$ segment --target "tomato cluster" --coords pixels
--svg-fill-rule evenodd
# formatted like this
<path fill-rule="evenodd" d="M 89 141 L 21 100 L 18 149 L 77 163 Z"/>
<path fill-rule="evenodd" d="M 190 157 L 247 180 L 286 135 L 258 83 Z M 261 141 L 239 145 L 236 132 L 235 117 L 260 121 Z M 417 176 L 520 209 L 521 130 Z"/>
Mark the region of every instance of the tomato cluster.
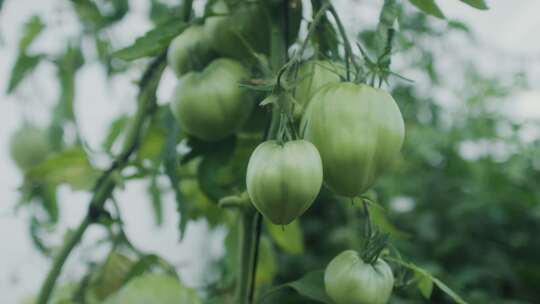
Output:
<path fill-rule="evenodd" d="M 246 183 L 249 199 L 256 209 L 274 224 L 287 225 L 304 213 L 315 200 L 324 182 L 337 195 L 352 198 L 359 196 L 372 187 L 379 176 L 390 167 L 398 155 L 404 140 L 405 130 L 403 118 L 393 97 L 383 90 L 364 84 L 342 81 L 345 69 L 343 64 L 329 61 L 310 60 L 301 64 L 296 71 L 291 106 L 282 107 L 282 95 L 276 96 L 274 106 L 279 106 L 291 122 L 291 128 L 299 128 L 299 132 L 292 136 L 274 138 L 262 143 L 253 151 L 247 166 Z M 283 18 L 278 9 L 280 1 L 249 2 L 212 1 L 209 8 L 211 12 L 202 25 L 192 25 L 171 43 L 168 56 L 169 64 L 179 78 L 171 104 L 172 112 L 186 133 L 203 141 L 217 142 L 240 131 L 253 112 L 254 98 L 241 83 L 249 79 L 255 54 L 269 54 L 272 20 Z M 338 304 L 385 304 L 389 298 L 393 283 L 392 269 L 381 259 L 371 262 L 364 262 L 355 251 L 344 251 L 329 264 L 324 277 L 328 295 Z M 291 16 L 287 41 L 296 39 L 301 18 L 301 7 L 297 7 Z"/>

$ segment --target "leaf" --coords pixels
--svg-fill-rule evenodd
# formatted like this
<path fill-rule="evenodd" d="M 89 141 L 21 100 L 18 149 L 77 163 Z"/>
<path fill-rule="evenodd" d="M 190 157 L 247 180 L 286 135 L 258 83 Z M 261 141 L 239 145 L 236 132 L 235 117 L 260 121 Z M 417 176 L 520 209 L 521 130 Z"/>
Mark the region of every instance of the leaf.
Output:
<path fill-rule="evenodd" d="M 125 130 L 127 125 L 130 120 L 129 116 L 123 115 L 114 120 L 111 124 L 107 135 L 102 145 L 103 149 L 104 149 L 109 152 L 110 152 L 113 146 L 116 141 Z"/>
<path fill-rule="evenodd" d="M 200 187 L 204 194 L 208 196 L 213 202 L 218 202 L 221 198 L 233 194 L 230 189 L 237 184 L 237 181 L 235 173 L 230 165 L 235 150 L 236 138 L 234 137 L 229 137 L 214 145 L 211 151 L 205 155 L 199 166 L 197 175 Z"/>
<path fill-rule="evenodd" d="M 179 185 L 180 180 L 177 173 L 178 159 L 176 148 L 180 131 L 178 124 L 170 111 L 169 112 L 166 122 L 169 127 L 169 132 L 166 140 L 163 158 L 163 164 L 165 169 L 165 173 L 169 180 L 175 194 L 175 198 L 177 206 L 177 210 L 180 215 L 179 227 L 180 238 L 182 238 L 187 225 L 188 220 L 190 217 L 190 209 L 188 204 L 187 204 Z"/>
<path fill-rule="evenodd" d="M 428 279 L 422 277 L 426 277 L 434 283 L 440 289 L 454 300 L 455 303 L 460 304 L 469 304 L 458 295 L 445 284 L 437 278 L 433 276 L 426 270 L 412 263 L 409 263 L 402 260 L 390 257 L 384 257 L 388 260 L 394 262 L 411 270 L 415 273 L 415 277 L 421 277 L 423 281 Z M 429 283 L 423 282 L 423 286 L 418 286 L 424 296 L 429 291 L 428 288 L 432 289 L 432 286 L 428 287 Z"/>
<path fill-rule="evenodd" d="M 257 267 L 256 282 L 257 286 L 264 284 L 271 284 L 276 274 L 278 269 L 277 265 L 276 256 L 272 244 L 268 238 L 262 237 L 260 240 L 260 244 L 259 257 Z"/>
<path fill-rule="evenodd" d="M 293 221 L 292 223 L 286 226 L 281 226 L 275 225 L 265 219 L 265 223 L 267 230 L 274 241 L 282 250 L 289 254 L 296 255 L 304 253 L 304 239 L 302 230 L 298 220 Z"/>
<path fill-rule="evenodd" d="M 40 17 L 36 15 L 34 15 L 25 23 L 22 36 L 19 42 L 19 51 L 26 53 L 26 51 L 29 46 L 42 31 L 45 27 L 45 25 L 42 21 Z"/>
<path fill-rule="evenodd" d="M 396 239 L 407 239 L 411 237 L 411 235 L 396 228 L 387 218 L 385 209 L 378 204 L 370 201 L 368 206 L 370 213 L 371 218 L 373 222 L 381 232 L 389 234 L 392 237 Z"/>
<path fill-rule="evenodd" d="M 163 211 L 162 194 L 161 196 L 162 190 L 157 181 L 157 177 L 153 176 L 151 179 L 148 190 L 151 199 L 152 207 L 154 214 L 156 225 L 161 226 L 163 223 Z"/>
<path fill-rule="evenodd" d="M 145 159 L 153 160 L 157 160 L 162 153 L 166 141 L 167 133 L 165 130 L 157 126 L 151 126 L 145 135 L 137 154 L 137 160 L 141 161 Z"/>
<path fill-rule="evenodd" d="M 434 0 L 409 0 L 411 4 L 412 4 L 422 11 L 438 18 L 444 19 L 445 17 L 444 15 Z"/>
<path fill-rule="evenodd" d="M 168 46 L 171 40 L 182 32 L 188 25 L 175 19 L 173 19 L 160 25 L 146 33 L 145 35 L 139 38 L 130 46 L 117 51 L 112 56 L 128 61 L 150 56 L 154 56 L 165 50 Z"/>
<path fill-rule="evenodd" d="M 19 53 L 19 55 L 11 71 L 11 75 L 10 79 L 6 93 L 9 94 L 13 92 L 24 78 L 32 71 L 36 68 L 41 59 L 41 56 L 30 56 L 23 53 Z"/>
<path fill-rule="evenodd" d="M 327 295 L 325 291 L 324 282 L 324 270 L 317 270 L 319 271 L 314 271 L 307 274 L 299 280 L 286 284 L 294 289 L 300 294 L 305 297 L 324 303 L 333 303 Z"/>
<path fill-rule="evenodd" d="M 459 0 L 462 2 L 468 4 L 468 5 L 481 10 L 485 10 L 489 9 L 489 8 L 485 2 L 484 0 Z"/>
<path fill-rule="evenodd" d="M 98 170 L 92 167 L 83 148 L 73 148 L 53 155 L 48 158 L 43 162 L 35 167 L 29 170 L 28 177 L 33 180 L 42 181 L 53 184 L 68 184 L 75 190 L 86 190 L 92 187 L 99 174 Z"/>
<path fill-rule="evenodd" d="M 57 61 L 57 67 L 58 71 L 57 73 L 60 84 L 60 99 L 55 109 L 55 119 L 61 121 L 74 119 L 74 115 L 73 104 L 75 96 L 75 77 L 76 71 L 84 64 L 84 59 L 80 48 L 69 45 L 63 55 Z"/>
<path fill-rule="evenodd" d="M 419 272 L 415 272 L 415 277 L 417 281 L 417 286 L 419 289 L 424 298 L 429 299 L 431 296 L 433 288 L 433 282 L 430 276 L 423 274 L 425 273 Z"/>

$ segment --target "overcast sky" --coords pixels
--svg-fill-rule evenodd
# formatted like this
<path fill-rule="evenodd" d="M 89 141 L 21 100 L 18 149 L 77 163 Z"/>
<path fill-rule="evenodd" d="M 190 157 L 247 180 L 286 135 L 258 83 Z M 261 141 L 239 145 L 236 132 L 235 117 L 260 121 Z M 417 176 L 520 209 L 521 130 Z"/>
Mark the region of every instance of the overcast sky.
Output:
<path fill-rule="evenodd" d="M 10 68 L 14 61 L 21 26 L 32 14 L 40 14 L 50 27 L 32 48 L 54 52 L 64 47 L 63 39 L 78 32 L 77 21 L 57 12 L 69 1 L 6 0 L 0 15 L 0 111 L 0 245 L 0 303 L 16 303 L 22 296 L 35 293 L 49 267 L 49 261 L 45 259 L 32 247 L 27 228 L 28 215 L 24 211 L 14 214 L 13 207 L 18 197 L 16 190 L 22 178 L 8 156 L 8 142 L 10 134 L 20 123 L 24 116 L 40 125 L 45 125 L 48 119 L 48 110 L 56 101 L 58 94 L 54 68 L 50 65 L 40 65 L 35 74 L 21 86 L 14 96 L 2 96 L 7 84 Z M 455 45 L 456 50 L 465 51 L 493 73 L 503 64 L 517 65 L 527 71 L 535 81 L 540 80 L 540 40 L 537 35 L 540 31 L 540 1 L 534 0 L 506 1 L 500 0 L 488 1 L 490 11 L 480 11 L 472 9 L 455 0 L 438 1 L 448 18 L 461 20 L 470 25 L 479 42 L 479 48 L 468 45 Z M 209 231 L 205 222 L 198 222 L 189 226 L 186 239 L 181 243 L 177 243 L 178 235 L 176 228 L 177 217 L 172 197 L 167 198 L 165 228 L 157 230 L 154 226 L 143 185 L 139 183 L 131 183 L 124 192 L 118 192 L 118 199 L 124 214 L 128 233 L 136 244 L 145 250 L 157 252 L 178 265 L 183 278 L 189 284 L 198 284 L 204 268 L 197 261 L 214 259 L 222 253 L 223 231 Z M 118 114 L 133 110 L 133 101 L 137 90 L 131 81 L 139 76 L 135 74 L 115 78 L 111 83 L 106 79 L 100 64 L 88 64 L 78 75 L 76 81 L 77 98 L 75 111 L 83 134 L 91 147 L 98 146 L 110 121 Z M 84 213 L 90 195 L 61 188 L 59 197 L 62 205 L 62 220 L 59 231 L 77 225 Z M 133 12 L 113 30 L 120 34 L 118 40 L 127 44 L 151 26 L 144 16 L 148 7 L 145 0 L 130 1 Z M 345 18 L 348 29 L 357 30 L 358 19 L 372 21 L 378 7 L 367 5 L 371 9 L 358 9 L 364 1 L 336 0 L 339 10 Z M 524 117 L 540 118 L 540 85 L 532 90 L 518 94 L 511 110 Z M 90 254 L 84 250 L 78 250 L 65 268 L 63 280 L 78 276 L 84 268 L 76 261 Z M 168 70 L 164 81 L 158 92 L 162 100 L 166 100 L 174 85 L 172 73 Z M 99 229 L 90 229 L 85 244 L 103 234 Z"/>

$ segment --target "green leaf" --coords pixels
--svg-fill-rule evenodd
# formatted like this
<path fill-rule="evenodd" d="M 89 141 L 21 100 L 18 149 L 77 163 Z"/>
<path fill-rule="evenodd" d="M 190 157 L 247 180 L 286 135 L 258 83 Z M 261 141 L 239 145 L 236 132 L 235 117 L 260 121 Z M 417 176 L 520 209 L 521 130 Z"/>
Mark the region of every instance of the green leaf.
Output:
<path fill-rule="evenodd" d="M 151 126 L 147 131 L 144 137 L 138 152 L 137 155 L 137 160 L 141 161 L 145 159 L 153 160 L 157 160 L 162 153 L 166 141 L 167 133 L 165 130 L 157 126 Z"/>
<path fill-rule="evenodd" d="M 111 124 L 107 135 L 102 145 L 105 150 L 109 152 L 110 152 L 113 146 L 116 141 L 125 130 L 127 125 L 130 120 L 129 116 L 123 115 L 114 120 Z"/>
<path fill-rule="evenodd" d="M 433 282 L 430 276 L 426 275 L 422 272 L 415 272 L 415 277 L 417 281 L 417 286 L 419 289 L 421 293 L 424 298 L 429 299 L 431 296 L 433 288 Z"/>
<path fill-rule="evenodd" d="M 150 56 L 154 56 L 160 53 L 167 48 L 171 40 L 182 32 L 188 25 L 175 19 L 173 19 L 158 26 L 141 37 L 136 39 L 136 41 L 130 46 L 117 51 L 112 55 L 118 58 L 128 61 Z"/>
<path fill-rule="evenodd" d="M 178 226 L 181 239 L 182 238 L 187 225 L 188 220 L 190 217 L 190 208 L 185 199 L 179 184 L 180 180 L 178 176 L 177 167 L 179 162 L 176 148 L 180 131 L 179 125 L 178 124 L 170 111 L 166 121 L 169 127 L 169 132 L 166 141 L 163 158 L 163 162 L 165 173 L 169 180 L 172 188 L 174 190 L 178 213 L 180 214 L 180 220 Z"/>
<path fill-rule="evenodd" d="M 42 21 L 40 17 L 36 15 L 34 15 L 25 23 L 23 31 L 23 35 L 19 42 L 19 51 L 25 52 L 29 46 L 42 31 L 45 27 L 45 25 Z"/>
<path fill-rule="evenodd" d="M 259 286 L 263 284 L 271 284 L 276 274 L 278 269 L 277 265 L 276 256 L 272 244 L 268 238 L 262 237 L 260 240 L 260 246 L 258 263 L 257 268 L 256 280 L 256 284 Z"/>
<path fill-rule="evenodd" d="M 299 280 L 286 284 L 294 289 L 300 294 L 304 297 L 324 303 L 333 303 L 327 295 L 325 291 L 324 282 L 324 270 L 317 270 L 319 271 L 314 271 L 307 274 Z"/>
<path fill-rule="evenodd" d="M 444 292 L 453 299 L 456 303 L 461 304 L 467 304 L 467 302 L 463 299 L 461 297 L 448 287 L 448 286 L 438 279 L 434 277 L 431 277 L 431 278 L 436 285 Z"/>
<path fill-rule="evenodd" d="M 199 166 L 197 175 L 200 187 L 204 194 L 208 196 L 213 202 L 218 202 L 220 199 L 233 193 L 231 188 L 237 185 L 238 181 L 234 171 L 230 165 L 232 160 L 235 149 L 236 139 L 235 137 L 229 137 L 211 147 L 212 149 L 209 153 L 205 155 Z"/>
<path fill-rule="evenodd" d="M 100 172 L 92 166 L 89 161 L 85 152 L 82 148 L 73 148 L 53 155 L 37 166 L 28 171 L 28 176 L 31 180 L 42 181 L 54 184 L 67 184 L 76 190 L 86 190 L 92 187 Z"/>
<path fill-rule="evenodd" d="M 24 78 L 32 71 L 33 71 L 41 60 L 41 56 L 30 56 L 23 53 L 19 53 L 19 55 L 12 69 L 10 79 L 6 93 L 9 94 L 13 92 Z"/>
<path fill-rule="evenodd" d="M 462 2 L 468 4 L 468 5 L 481 10 L 485 10 L 489 9 L 489 8 L 485 2 L 484 0 L 459 0 Z"/>
<path fill-rule="evenodd" d="M 148 190 L 151 199 L 152 207 L 154 214 L 156 225 L 161 226 L 163 223 L 163 211 L 162 194 L 161 196 L 162 190 L 157 181 L 157 177 L 153 176 L 150 182 Z"/>
<path fill-rule="evenodd" d="M 61 121 L 74 119 L 74 115 L 73 104 L 75 96 L 75 77 L 76 71 L 84 64 L 84 59 L 81 50 L 77 47 L 72 47 L 71 45 L 67 47 L 65 52 L 57 61 L 58 77 L 60 84 L 60 99 L 55 110 L 55 119 Z"/>
<path fill-rule="evenodd" d="M 412 4 L 424 12 L 438 18 L 444 19 L 445 17 L 444 15 L 434 0 L 409 0 L 411 4 Z"/>
<path fill-rule="evenodd" d="M 265 219 L 265 224 L 268 232 L 276 244 L 284 251 L 289 254 L 296 255 L 304 253 L 304 239 L 302 230 L 298 220 L 293 221 L 292 223 L 286 226 L 281 226 L 275 225 Z"/>
<path fill-rule="evenodd" d="M 402 231 L 395 227 L 388 219 L 386 215 L 386 211 L 383 207 L 378 204 L 368 200 L 369 203 L 368 206 L 371 218 L 373 222 L 381 232 L 389 234 L 392 238 L 399 239 L 407 239 L 411 237 L 408 233 Z"/>

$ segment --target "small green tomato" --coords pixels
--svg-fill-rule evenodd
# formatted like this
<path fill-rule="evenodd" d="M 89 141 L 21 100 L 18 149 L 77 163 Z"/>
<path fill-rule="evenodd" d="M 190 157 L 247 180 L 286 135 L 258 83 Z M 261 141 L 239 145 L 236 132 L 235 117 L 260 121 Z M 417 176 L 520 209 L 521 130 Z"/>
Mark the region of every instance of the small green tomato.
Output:
<path fill-rule="evenodd" d="M 268 219 L 276 225 L 285 225 L 290 223 L 306 211 L 311 205 L 318 194 L 322 184 L 323 174 L 320 156 L 317 150 L 310 142 L 301 140 L 282 143 L 275 141 L 268 141 L 261 144 L 256 148 L 249 160 L 247 171 L 247 188 L 250 199 L 256 208 Z"/>
<path fill-rule="evenodd" d="M 394 279 L 392 271 L 389 265 L 383 260 L 379 258 L 374 264 L 365 263 L 355 250 L 347 250 L 338 255 L 330 262 L 325 271 L 324 277 L 324 281 L 326 292 L 337 304 L 386 304 L 390 297 L 394 283 Z"/>
<path fill-rule="evenodd" d="M 47 133 L 43 130 L 31 125 L 25 124 L 21 128 L 14 132 L 10 139 L 10 155 L 18 167 L 23 170 L 27 170 L 37 165 L 46 159 L 50 150 Z"/>

